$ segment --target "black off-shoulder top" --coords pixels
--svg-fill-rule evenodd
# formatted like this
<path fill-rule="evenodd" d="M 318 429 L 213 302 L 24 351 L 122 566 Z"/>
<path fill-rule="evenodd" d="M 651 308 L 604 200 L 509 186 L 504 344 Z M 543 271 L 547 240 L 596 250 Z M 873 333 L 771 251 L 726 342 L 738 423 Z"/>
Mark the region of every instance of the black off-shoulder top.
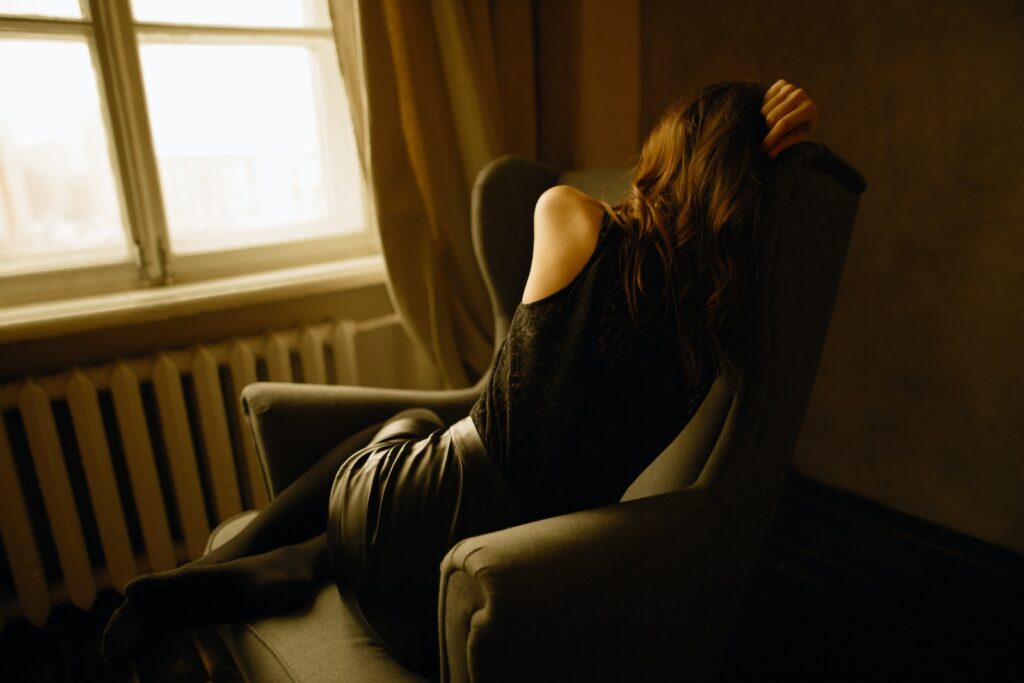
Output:
<path fill-rule="evenodd" d="M 566 287 L 538 301 L 517 305 L 508 334 L 500 347 L 489 383 L 469 414 L 493 458 L 524 505 L 527 518 L 537 519 L 617 501 L 640 472 L 670 443 L 690 419 L 714 378 L 709 376 L 692 385 L 685 380 L 674 324 L 660 316 L 638 328 L 630 318 L 624 293 L 619 260 L 624 234 L 606 213 L 594 251 L 583 269 Z"/>

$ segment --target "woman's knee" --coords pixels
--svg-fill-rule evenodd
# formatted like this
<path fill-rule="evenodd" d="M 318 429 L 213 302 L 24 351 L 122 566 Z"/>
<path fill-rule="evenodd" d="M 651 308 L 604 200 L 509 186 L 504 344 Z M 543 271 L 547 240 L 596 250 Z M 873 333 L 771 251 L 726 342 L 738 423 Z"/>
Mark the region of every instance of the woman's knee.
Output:
<path fill-rule="evenodd" d="M 415 439 L 422 438 L 434 431 L 445 427 L 444 423 L 436 413 L 426 408 L 409 408 L 394 415 L 387 420 L 370 442 L 374 443 L 396 438 L 402 438 Z"/>
<path fill-rule="evenodd" d="M 443 420 L 433 411 L 426 408 L 415 407 L 401 411 L 389 418 L 387 422 L 406 418 L 420 420 L 433 423 L 439 428 L 445 427 Z"/>

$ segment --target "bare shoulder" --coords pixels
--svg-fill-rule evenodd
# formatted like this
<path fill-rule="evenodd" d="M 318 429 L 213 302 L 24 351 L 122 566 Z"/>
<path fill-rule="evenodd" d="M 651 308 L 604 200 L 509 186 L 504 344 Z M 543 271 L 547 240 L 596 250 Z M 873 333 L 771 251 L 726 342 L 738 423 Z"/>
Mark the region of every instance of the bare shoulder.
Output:
<path fill-rule="evenodd" d="M 569 185 L 556 185 L 543 192 L 538 199 L 535 210 L 535 218 L 556 215 L 554 216 L 585 212 L 590 205 L 600 207 L 600 203 L 592 197 Z"/>
<path fill-rule="evenodd" d="M 545 191 L 538 200 L 534 214 L 534 247 L 530 273 L 523 296 L 523 303 L 529 303 L 551 295 L 567 285 L 582 269 L 589 259 L 596 244 L 604 211 L 603 207 L 599 201 L 570 186 L 560 184 Z"/>

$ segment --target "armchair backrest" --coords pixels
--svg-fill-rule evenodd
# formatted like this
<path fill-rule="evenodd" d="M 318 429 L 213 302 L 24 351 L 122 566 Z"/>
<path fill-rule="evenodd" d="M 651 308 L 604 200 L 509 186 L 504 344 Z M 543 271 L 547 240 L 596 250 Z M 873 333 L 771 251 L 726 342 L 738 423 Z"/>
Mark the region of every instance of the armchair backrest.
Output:
<path fill-rule="evenodd" d="M 769 180 L 758 244 L 759 300 L 753 310 L 755 336 L 747 384 L 741 396 L 720 376 L 696 415 L 670 446 L 632 484 L 622 498 L 629 500 L 691 487 L 708 493 L 725 485 L 727 473 L 733 472 L 753 490 L 743 493 L 763 502 L 759 507 L 769 519 L 781 490 L 820 360 L 859 201 L 866 184 L 859 173 L 822 144 L 802 143 L 781 156 Z"/>

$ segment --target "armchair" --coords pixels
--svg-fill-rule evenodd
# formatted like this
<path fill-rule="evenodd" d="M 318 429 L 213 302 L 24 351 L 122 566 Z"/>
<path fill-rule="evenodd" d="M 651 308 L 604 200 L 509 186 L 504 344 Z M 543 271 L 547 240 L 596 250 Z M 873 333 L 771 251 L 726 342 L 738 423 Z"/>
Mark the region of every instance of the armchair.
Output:
<path fill-rule="evenodd" d="M 820 358 L 864 179 L 825 147 L 802 142 L 780 157 L 771 179 L 759 254 L 763 286 L 757 363 L 741 396 L 719 378 L 688 427 L 631 485 L 619 503 L 527 524 L 463 540 L 444 557 L 439 592 L 440 676 L 444 681 L 713 679 L 779 497 Z M 272 496 L 332 446 L 350 434 L 409 406 L 430 407 L 448 422 L 465 416 L 487 380 L 485 376 L 473 388 L 434 392 L 260 383 L 246 387 L 242 396 Z M 306 607 L 289 614 L 220 626 L 219 633 L 247 681 L 420 681 L 375 645 L 346 610 L 329 581 Z M 562 181 L 614 202 L 626 187 L 619 172 L 566 173 L 523 159 L 503 158 L 482 170 L 473 193 L 473 241 L 495 309 L 495 340 L 503 339 L 529 270 L 533 205 L 543 190 Z M 239 531 L 255 513 L 248 512 L 226 521 L 211 534 L 211 548 Z"/>

